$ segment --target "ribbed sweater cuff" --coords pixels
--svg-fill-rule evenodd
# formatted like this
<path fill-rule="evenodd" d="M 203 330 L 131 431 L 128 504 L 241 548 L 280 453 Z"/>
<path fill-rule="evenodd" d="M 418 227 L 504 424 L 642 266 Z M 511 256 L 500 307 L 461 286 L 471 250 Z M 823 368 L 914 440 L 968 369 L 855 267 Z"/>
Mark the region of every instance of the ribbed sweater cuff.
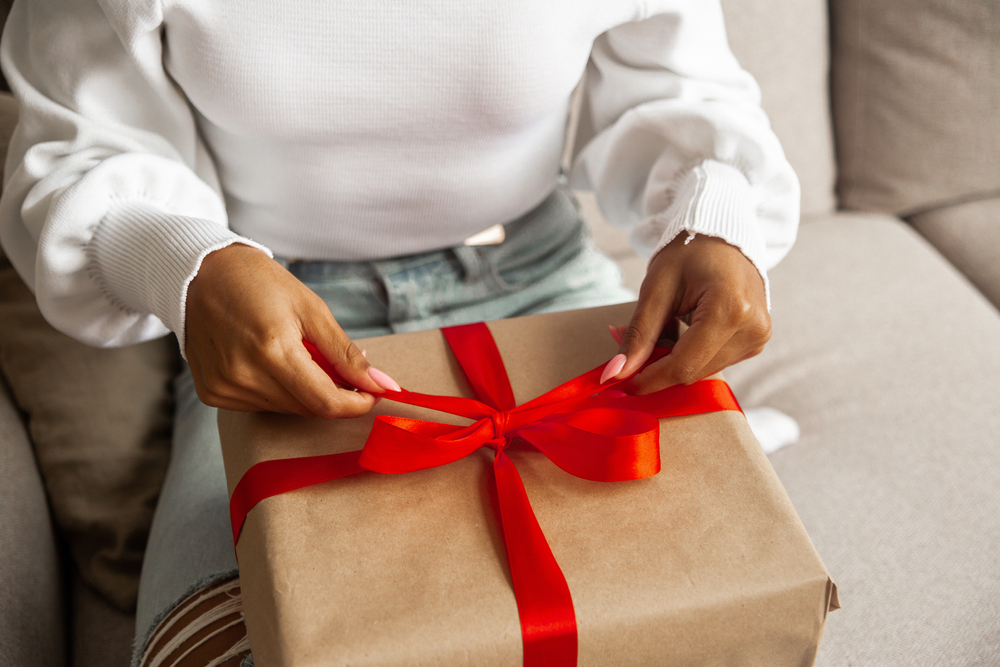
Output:
<path fill-rule="evenodd" d="M 675 183 L 673 200 L 669 208 L 657 217 L 653 223 L 663 232 L 651 258 L 684 231 L 691 236 L 701 234 L 720 238 L 739 249 L 755 265 L 764 283 L 768 311 L 771 307 L 768 277 L 765 268 L 765 242 L 756 211 L 756 200 L 747 178 L 737 169 L 721 162 L 706 160 L 680 175 Z"/>
<path fill-rule="evenodd" d="M 219 223 L 203 219 L 168 214 L 146 204 L 127 202 L 115 205 L 106 213 L 93 234 L 90 251 L 93 269 L 107 297 L 121 308 L 139 312 L 152 313 L 177 335 L 182 355 L 185 349 L 185 316 L 187 291 L 203 260 L 210 253 L 234 243 L 246 244 L 273 256 L 269 249 L 235 233 Z"/>

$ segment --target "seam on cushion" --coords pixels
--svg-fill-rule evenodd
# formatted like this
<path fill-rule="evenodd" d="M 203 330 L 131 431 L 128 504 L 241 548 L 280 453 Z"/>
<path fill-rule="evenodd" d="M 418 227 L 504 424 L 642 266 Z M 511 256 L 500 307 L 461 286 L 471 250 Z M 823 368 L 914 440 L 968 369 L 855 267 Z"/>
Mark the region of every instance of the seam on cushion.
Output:
<path fill-rule="evenodd" d="M 995 199 L 1000 199 L 1000 189 L 984 191 L 957 196 L 934 204 L 917 207 L 899 213 L 898 217 L 903 218 L 910 222 L 910 218 L 945 209 L 970 203 Z"/>

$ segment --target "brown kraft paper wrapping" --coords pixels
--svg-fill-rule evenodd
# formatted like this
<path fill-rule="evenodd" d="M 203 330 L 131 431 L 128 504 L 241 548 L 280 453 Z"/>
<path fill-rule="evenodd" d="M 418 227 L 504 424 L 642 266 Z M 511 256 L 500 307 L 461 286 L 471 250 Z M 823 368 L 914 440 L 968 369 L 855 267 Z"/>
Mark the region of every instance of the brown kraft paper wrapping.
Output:
<path fill-rule="evenodd" d="M 808 665 L 813 663 L 828 609 L 837 607 L 836 589 L 777 478 L 741 413 L 729 411 L 661 420 L 661 473 L 649 479 L 611 483 L 583 481 L 560 470 L 538 452 L 516 447 L 507 450 L 517 466 L 536 515 L 571 590 L 579 626 L 579 665 Z M 332 665 L 521 665 L 522 649 L 518 614 L 496 512 L 491 450 L 485 449 L 453 464 L 402 475 L 359 474 L 262 500 L 248 515 L 238 547 L 246 625 L 257 667 Z M 628 321 L 634 305 L 624 305 L 490 322 L 519 405 L 610 359 L 618 351 L 606 325 Z M 246 470 L 259 461 L 361 450 L 376 412 L 460 424 L 461 418 L 382 400 L 371 415 L 357 419 L 325 421 L 271 414 L 220 412 L 219 422 L 230 494 Z M 411 390 L 434 394 L 471 396 L 469 387 L 439 330 L 365 339 L 368 360 Z"/>

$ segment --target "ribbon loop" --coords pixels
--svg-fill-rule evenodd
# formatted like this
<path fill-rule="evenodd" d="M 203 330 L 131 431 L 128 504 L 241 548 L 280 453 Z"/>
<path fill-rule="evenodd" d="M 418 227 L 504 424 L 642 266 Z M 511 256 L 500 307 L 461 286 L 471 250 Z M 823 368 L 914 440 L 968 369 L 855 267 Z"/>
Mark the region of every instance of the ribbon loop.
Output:
<path fill-rule="evenodd" d="M 485 446 L 500 451 L 507 447 L 510 439 L 507 431 L 509 419 L 509 412 L 500 410 L 491 415 L 491 422 L 493 430 L 493 437 L 485 443 Z"/>

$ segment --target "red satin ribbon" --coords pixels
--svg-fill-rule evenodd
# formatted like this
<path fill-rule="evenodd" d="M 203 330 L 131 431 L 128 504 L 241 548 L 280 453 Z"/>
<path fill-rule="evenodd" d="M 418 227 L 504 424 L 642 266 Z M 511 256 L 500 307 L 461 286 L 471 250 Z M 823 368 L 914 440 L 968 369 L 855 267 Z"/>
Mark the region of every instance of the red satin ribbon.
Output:
<path fill-rule="evenodd" d="M 467 427 L 397 417 L 378 416 L 362 450 L 346 453 L 259 462 L 250 468 L 237 484 L 230 501 L 235 545 L 248 512 L 260 501 L 271 496 L 365 471 L 396 475 L 455 462 L 484 446 L 497 450 L 493 462 L 503 531 L 519 614 L 526 667 L 569 667 L 577 664 L 577 626 L 570 590 L 536 519 L 516 467 L 504 450 L 516 439 L 530 443 L 564 471 L 587 480 L 609 482 L 642 479 L 660 472 L 659 418 L 741 409 L 726 382 L 708 379 L 689 386 L 677 386 L 643 396 L 630 396 L 613 387 L 619 382 L 599 383 L 603 364 L 522 405 L 516 405 L 503 362 L 487 325 L 480 323 L 442 329 L 478 400 L 401 391 L 382 394 L 383 398 L 474 419 Z M 314 359 L 336 382 L 349 386 L 315 347 L 304 341 Z M 657 348 L 647 365 L 670 351 Z"/>

